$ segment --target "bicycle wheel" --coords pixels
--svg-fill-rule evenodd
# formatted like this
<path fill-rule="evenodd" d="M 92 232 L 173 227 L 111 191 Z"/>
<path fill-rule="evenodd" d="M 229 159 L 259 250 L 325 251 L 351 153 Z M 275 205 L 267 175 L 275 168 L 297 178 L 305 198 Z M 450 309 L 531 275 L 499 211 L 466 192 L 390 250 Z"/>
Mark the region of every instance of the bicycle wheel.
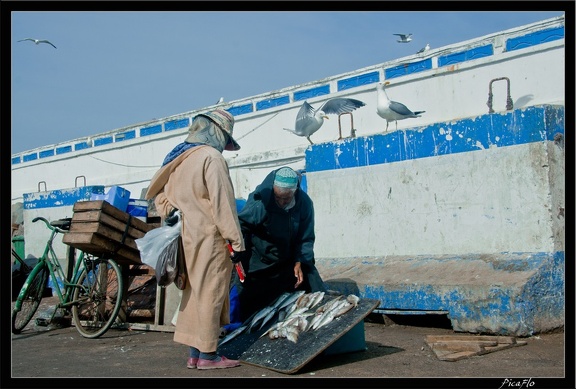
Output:
<path fill-rule="evenodd" d="M 12 313 L 12 334 L 19 334 L 30 321 L 37 310 L 42 299 L 48 278 L 48 268 L 44 265 L 40 265 L 39 270 L 35 269 L 29 275 L 24 284 L 18 297 Z"/>
<path fill-rule="evenodd" d="M 80 334 L 87 338 L 96 338 L 104 334 L 114 323 L 122 304 L 123 282 L 120 268 L 114 260 L 102 259 L 87 254 L 84 260 L 85 266 L 77 282 L 73 295 L 72 313 L 75 325 Z"/>

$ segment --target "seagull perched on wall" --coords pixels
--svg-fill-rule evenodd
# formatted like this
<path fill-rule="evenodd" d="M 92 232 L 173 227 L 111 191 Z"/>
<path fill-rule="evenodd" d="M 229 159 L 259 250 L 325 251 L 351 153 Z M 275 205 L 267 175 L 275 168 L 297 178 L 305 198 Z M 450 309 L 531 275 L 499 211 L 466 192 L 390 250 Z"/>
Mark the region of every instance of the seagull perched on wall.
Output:
<path fill-rule="evenodd" d="M 338 114 L 349 113 L 352 111 L 365 105 L 365 103 L 359 100 L 348 98 L 332 98 L 325 102 L 319 109 L 315 110 L 310 104 L 305 101 L 298 112 L 294 130 L 286 128 L 284 129 L 298 136 L 306 137 L 311 144 L 314 144 L 309 137 L 321 128 L 325 119 L 328 119 L 327 114 Z"/>
<path fill-rule="evenodd" d="M 411 36 L 412 36 L 411 32 L 410 34 L 392 34 L 400 37 L 400 39 L 396 41 L 398 42 L 401 43 L 407 43 L 411 41 L 412 40 Z"/>
<path fill-rule="evenodd" d="M 413 112 L 403 104 L 389 99 L 384 87 L 391 83 L 387 82 L 377 84 L 377 114 L 387 121 L 386 128 L 386 132 L 388 129 L 389 122 L 394 121 L 396 122 L 396 130 L 397 128 L 397 121 L 409 118 L 415 118 L 420 117 L 420 114 L 426 111 L 417 111 Z"/>
<path fill-rule="evenodd" d="M 49 41 L 47 40 L 41 40 L 30 38 L 25 38 L 27 39 L 18 40 L 18 42 L 28 41 L 32 41 L 33 42 L 37 45 L 41 43 L 45 43 L 50 45 L 55 48 L 57 47 Z"/>
<path fill-rule="evenodd" d="M 429 50 L 430 50 L 430 46 L 428 42 L 426 45 L 426 46 L 418 51 L 417 54 L 423 53 Z"/>

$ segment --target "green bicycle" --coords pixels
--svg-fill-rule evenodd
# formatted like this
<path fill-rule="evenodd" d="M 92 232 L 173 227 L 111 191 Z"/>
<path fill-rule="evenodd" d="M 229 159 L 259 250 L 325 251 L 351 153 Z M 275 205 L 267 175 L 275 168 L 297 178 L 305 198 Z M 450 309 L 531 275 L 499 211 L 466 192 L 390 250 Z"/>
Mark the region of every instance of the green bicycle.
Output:
<path fill-rule="evenodd" d="M 55 238 L 59 233 L 65 233 L 70 229 L 71 218 L 60 219 L 50 222 L 42 217 L 35 217 L 32 222 L 43 221 L 51 232 L 42 255 L 25 280 L 16 300 L 12 313 L 12 334 L 19 334 L 31 320 L 40 305 L 49 276 L 54 284 L 53 288 L 59 301 L 50 320 L 53 319 L 58 309 L 62 309 L 67 314 L 72 313 L 74 324 L 81 335 L 87 338 L 96 338 L 104 334 L 115 322 L 122 304 L 123 292 L 123 280 L 120 267 L 114 260 L 97 257 L 69 246 L 67 255 L 68 263 L 68 274 L 64 273 L 52 245 Z M 16 258 L 22 263 L 22 258 Z"/>

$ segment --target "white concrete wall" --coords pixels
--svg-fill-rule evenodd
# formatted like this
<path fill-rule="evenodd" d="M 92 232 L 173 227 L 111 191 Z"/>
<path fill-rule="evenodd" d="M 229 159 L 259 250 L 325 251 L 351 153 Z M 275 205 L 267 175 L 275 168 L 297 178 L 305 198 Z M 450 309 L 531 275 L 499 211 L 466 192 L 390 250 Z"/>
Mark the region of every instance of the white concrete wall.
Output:
<path fill-rule="evenodd" d="M 315 248 L 316 258 L 411 255 L 460 255 L 474 253 L 529 252 L 554 251 L 550 210 L 547 148 L 545 143 L 531 143 L 522 145 L 412 160 L 366 167 L 308 173 L 308 193 L 314 199 L 317 235 Z"/>

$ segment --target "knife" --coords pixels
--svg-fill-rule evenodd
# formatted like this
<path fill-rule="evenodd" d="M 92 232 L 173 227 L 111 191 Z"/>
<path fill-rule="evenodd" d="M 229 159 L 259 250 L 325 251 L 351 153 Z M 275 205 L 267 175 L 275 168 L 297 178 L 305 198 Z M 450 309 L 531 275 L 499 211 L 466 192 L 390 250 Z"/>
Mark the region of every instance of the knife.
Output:
<path fill-rule="evenodd" d="M 241 262 L 239 262 L 234 264 L 239 277 L 240 282 L 244 282 L 246 275 L 243 267 Z M 227 241 L 227 246 L 231 256 L 232 258 L 234 255 L 234 251 L 229 241 Z"/>

